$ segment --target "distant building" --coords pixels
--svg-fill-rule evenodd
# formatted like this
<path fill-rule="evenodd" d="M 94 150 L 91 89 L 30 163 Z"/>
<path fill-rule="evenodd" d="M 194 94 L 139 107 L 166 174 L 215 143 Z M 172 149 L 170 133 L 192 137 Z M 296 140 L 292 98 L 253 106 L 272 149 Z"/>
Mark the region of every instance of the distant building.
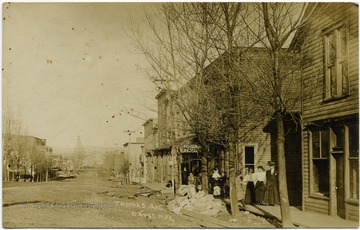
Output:
<path fill-rule="evenodd" d="M 130 182 L 138 183 L 142 183 L 145 179 L 145 175 L 144 170 L 146 166 L 144 164 L 144 138 L 142 137 L 138 137 L 135 142 L 128 142 L 123 145 L 124 147 L 124 152 L 125 156 L 129 161 L 129 176 Z"/>
<path fill-rule="evenodd" d="M 52 153 L 52 148 L 46 145 L 46 139 L 41 139 L 33 136 L 21 135 L 7 134 L 3 134 L 3 180 L 7 181 L 14 180 L 32 180 L 43 181 L 48 180 L 48 171 L 51 167 L 51 161 L 50 157 Z"/>
<path fill-rule="evenodd" d="M 155 180 L 155 173 L 157 169 L 155 162 L 156 160 L 156 156 L 154 156 L 155 150 L 156 149 L 158 145 L 157 140 L 157 131 L 158 127 L 157 123 L 157 119 L 149 119 L 143 124 L 144 128 L 144 156 L 146 166 L 145 169 L 145 177 L 146 179 L 145 183 L 153 183 Z"/>

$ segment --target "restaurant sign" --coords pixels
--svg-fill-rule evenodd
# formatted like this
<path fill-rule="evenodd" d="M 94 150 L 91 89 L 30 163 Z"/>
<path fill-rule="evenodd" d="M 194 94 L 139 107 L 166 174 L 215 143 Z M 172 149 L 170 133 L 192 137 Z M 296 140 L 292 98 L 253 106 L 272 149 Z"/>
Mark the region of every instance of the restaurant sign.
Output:
<path fill-rule="evenodd" d="M 200 151 L 200 146 L 195 144 L 189 144 L 187 145 L 182 145 L 179 147 L 179 151 L 182 153 L 196 153 Z"/>

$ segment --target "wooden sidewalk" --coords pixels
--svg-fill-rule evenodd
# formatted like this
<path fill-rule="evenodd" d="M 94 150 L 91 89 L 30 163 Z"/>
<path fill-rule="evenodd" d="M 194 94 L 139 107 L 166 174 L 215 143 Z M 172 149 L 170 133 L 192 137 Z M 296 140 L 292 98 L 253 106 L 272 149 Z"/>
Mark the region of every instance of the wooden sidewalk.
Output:
<path fill-rule="evenodd" d="M 359 228 L 359 222 L 348 220 L 342 219 L 339 217 L 331 216 L 313 212 L 302 211 L 294 207 L 290 207 L 291 217 L 294 225 L 301 227 L 310 228 Z M 281 221 L 281 217 L 280 206 L 277 205 L 273 206 L 251 205 L 246 205 L 245 210 L 258 215 L 271 218 L 275 218 Z"/>

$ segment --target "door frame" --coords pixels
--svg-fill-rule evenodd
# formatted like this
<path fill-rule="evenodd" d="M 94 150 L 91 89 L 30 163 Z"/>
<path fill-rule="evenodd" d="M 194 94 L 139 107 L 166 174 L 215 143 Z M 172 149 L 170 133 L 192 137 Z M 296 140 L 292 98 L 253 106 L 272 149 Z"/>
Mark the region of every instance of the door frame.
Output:
<path fill-rule="evenodd" d="M 339 218 L 346 218 L 347 214 L 346 205 L 346 193 L 347 189 L 346 188 L 347 184 L 346 179 L 346 158 L 348 151 L 348 140 L 347 142 L 348 135 L 347 131 L 346 126 L 343 126 L 344 131 L 343 142 L 343 149 L 336 149 L 336 136 L 330 126 L 330 144 L 329 148 L 330 152 L 329 157 L 329 185 L 330 186 L 329 191 L 329 215 L 334 216 L 338 216 L 338 203 L 337 180 L 337 158 L 342 156 L 342 161 L 343 173 L 342 177 L 343 183 L 343 208 L 344 216 Z"/>

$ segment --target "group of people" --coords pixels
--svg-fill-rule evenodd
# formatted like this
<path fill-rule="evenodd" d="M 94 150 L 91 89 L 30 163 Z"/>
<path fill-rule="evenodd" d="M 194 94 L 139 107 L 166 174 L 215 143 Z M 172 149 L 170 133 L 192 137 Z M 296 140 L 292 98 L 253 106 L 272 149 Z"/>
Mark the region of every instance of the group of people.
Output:
<path fill-rule="evenodd" d="M 239 175 L 237 178 L 237 192 L 238 200 L 245 204 L 273 205 L 279 204 L 278 179 L 278 174 L 275 168 L 275 163 L 269 160 L 268 165 L 269 168 L 266 172 L 263 166 L 257 166 L 257 172 L 253 172 L 253 168 L 246 168 L 244 176 Z"/>
<path fill-rule="evenodd" d="M 245 174 L 243 175 L 238 174 L 236 177 L 236 187 L 238 200 L 244 205 L 247 204 L 272 205 L 279 204 L 278 179 L 278 173 L 275 169 L 275 162 L 269 161 L 267 164 L 269 168 L 268 170 L 265 170 L 263 166 L 258 166 L 256 173 L 251 167 L 245 168 Z M 229 198 L 230 194 L 230 188 L 229 179 L 224 171 L 220 173 L 218 169 L 214 168 L 210 176 L 209 185 L 209 192 L 215 196 L 213 197 L 225 198 Z M 201 190 L 201 182 L 200 178 L 196 176 L 191 172 L 188 177 L 188 184 L 193 186 L 197 191 Z"/>
<path fill-rule="evenodd" d="M 228 198 L 229 196 L 230 185 L 229 182 L 226 172 L 222 171 L 224 172 L 219 173 L 219 170 L 216 168 L 214 168 L 211 175 L 210 174 L 209 186 L 210 194 L 211 192 L 214 196 L 215 197 Z"/>
<path fill-rule="evenodd" d="M 192 172 L 190 172 L 188 178 L 188 185 L 194 186 L 194 187 L 197 193 L 200 189 L 201 191 L 201 176 L 200 172 L 196 177 Z"/>

